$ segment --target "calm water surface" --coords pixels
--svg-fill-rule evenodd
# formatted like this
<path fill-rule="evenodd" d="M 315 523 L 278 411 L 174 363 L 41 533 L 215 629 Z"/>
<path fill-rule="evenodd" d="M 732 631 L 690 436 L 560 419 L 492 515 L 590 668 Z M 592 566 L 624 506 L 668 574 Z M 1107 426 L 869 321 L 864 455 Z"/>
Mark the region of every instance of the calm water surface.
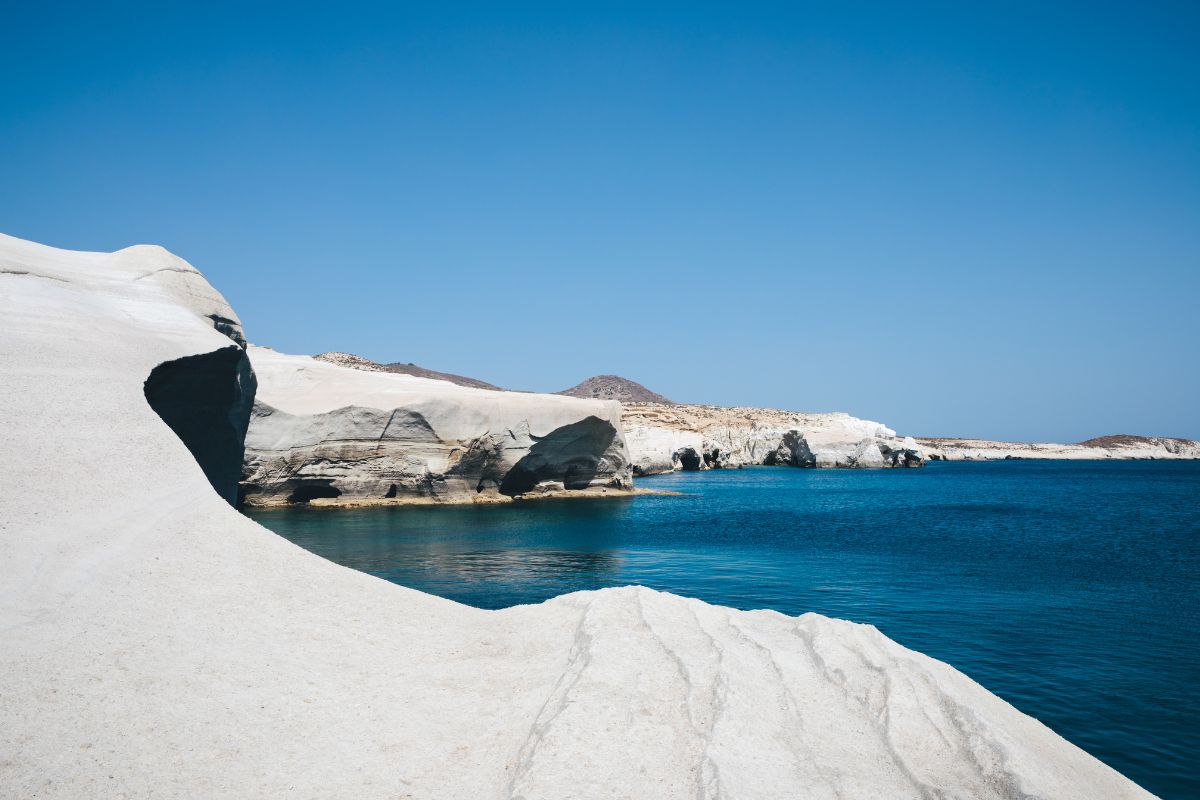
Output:
<path fill-rule="evenodd" d="M 743 609 L 772 608 L 792 615 L 810 611 L 872 624 L 902 644 L 948 662 L 1152 791 L 1168 798 L 1200 798 L 1196 753 L 1200 751 L 1200 462 L 993 462 L 934 464 L 920 470 L 847 471 L 762 468 L 640 478 L 638 486 L 687 492 L 685 497 L 545 501 L 494 507 L 287 510 L 251 513 L 264 525 L 321 556 L 401 584 L 486 609 L 539 601 L 567 592 L 636 583 Z"/>

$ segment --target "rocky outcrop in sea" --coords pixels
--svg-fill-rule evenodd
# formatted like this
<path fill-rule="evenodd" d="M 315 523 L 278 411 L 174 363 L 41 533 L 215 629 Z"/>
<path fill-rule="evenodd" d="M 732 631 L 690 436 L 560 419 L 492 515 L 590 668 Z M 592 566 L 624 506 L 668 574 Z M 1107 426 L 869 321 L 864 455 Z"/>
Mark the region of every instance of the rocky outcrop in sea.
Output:
<path fill-rule="evenodd" d="M 634 475 L 648 475 L 673 471 L 731 468 L 754 465 L 841 468 L 917 467 L 923 465 L 926 451 L 911 438 L 901 438 L 887 426 L 841 413 L 807 413 L 755 408 L 692 405 L 624 404 L 622 417 Z"/>
<path fill-rule="evenodd" d="M 268 348 L 250 346 L 249 353 L 260 385 L 246 440 L 246 457 L 241 488 L 242 501 L 253 506 L 306 502 L 333 505 L 499 502 L 534 496 L 626 493 L 632 488 L 631 471 L 617 403 L 530 393 L 491 391 L 396 372 L 342 359 L 284 355 Z"/>

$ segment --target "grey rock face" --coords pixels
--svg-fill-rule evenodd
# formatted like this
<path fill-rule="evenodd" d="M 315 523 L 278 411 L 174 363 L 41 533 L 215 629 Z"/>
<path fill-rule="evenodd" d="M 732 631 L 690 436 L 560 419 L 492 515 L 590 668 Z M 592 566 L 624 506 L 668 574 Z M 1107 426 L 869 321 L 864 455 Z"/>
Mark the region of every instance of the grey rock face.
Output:
<path fill-rule="evenodd" d="M 375 371 L 348 369 L 308 358 L 278 354 L 263 348 L 250 348 L 263 388 L 250 423 L 241 491 L 243 502 L 256 506 L 315 501 L 327 504 L 353 504 L 494 502 L 560 492 L 620 492 L 632 489 L 631 470 L 616 404 L 543 395 L 477 390 L 445 382 Z"/>
<path fill-rule="evenodd" d="M 924 464 L 925 450 L 910 438 L 901 438 L 881 424 L 839 413 L 817 414 L 750 408 L 729 408 L 710 406 L 628 404 L 624 406 L 623 422 L 635 475 L 648 475 L 678 470 L 735 468 L 754 465 L 836 468 L 869 468 L 918 467 Z"/>

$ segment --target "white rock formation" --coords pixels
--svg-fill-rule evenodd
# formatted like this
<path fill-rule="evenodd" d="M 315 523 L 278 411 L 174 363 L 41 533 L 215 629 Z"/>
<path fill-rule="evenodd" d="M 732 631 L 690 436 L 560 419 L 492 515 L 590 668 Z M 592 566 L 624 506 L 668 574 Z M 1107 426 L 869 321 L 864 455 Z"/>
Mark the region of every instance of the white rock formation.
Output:
<path fill-rule="evenodd" d="M 972 439 L 921 438 L 917 440 L 933 460 L 989 460 L 1022 459 L 1083 460 L 1121 459 L 1156 460 L 1200 459 L 1200 442 L 1177 438 L 1118 435 L 1102 437 L 1077 444 L 1004 442 Z"/>
<path fill-rule="evenodd" d="M 64 252 L 0 236 L 0 449 L 8 466 L 0 498 L 0 795 L 10 797 L 251 798 L 277 797 L 430 798 L 1016 798 L 1146 798 L 1146 792 L 953 669 L 893 643 L 873 628 L 814 616 L 735 611 L 633 587 L 568 595 L 540 605 L 485 612 L 405 589 L 324 561 L 245 519 L 219 497 L 187 448 L 147 403 L 143 383 L 158 365 L 228 348 L 209 315 L 225 305 L 189 268 L 159 250 L 138 248 L 109 255 Z M 236 396 L 237 374 L 224 378 Z"/>
<path fill-rule="evenodd" d="M 805 413 L 753 408 L 686 405 L 626 404 L 622 418 L 635 475 L 648 475 L 682 469 L 734 468 L 753 464 L 865 468 L 921 466 L 925 450 L 910 438 L 898 438 L 895 432 L 879 423 L 859 419 L 844 413 Z"/>
<path fill-rule="evenodd" d="M 699 431 L 646 423 L 638 418 L 626 416 L 623 421 L 627 446 L 635 475 L 651 475 L 682 469 L 703 469 L 704 437 Z"/>
<path fill-rule="evenodd" d="M 524 496 L 582 491 L 595 493 L 626 492 L 632 485 L 629 462 L 620 427 L 620 404 L 553 395 L 483 390 L 427 378 L 358 369 L 253 346 L 248 349 L 260 385 L 246 443 L 246 463 L 243 496 L 246 503 L 262 505 L 311 500 L 325 503 L 494 502 Z"/>

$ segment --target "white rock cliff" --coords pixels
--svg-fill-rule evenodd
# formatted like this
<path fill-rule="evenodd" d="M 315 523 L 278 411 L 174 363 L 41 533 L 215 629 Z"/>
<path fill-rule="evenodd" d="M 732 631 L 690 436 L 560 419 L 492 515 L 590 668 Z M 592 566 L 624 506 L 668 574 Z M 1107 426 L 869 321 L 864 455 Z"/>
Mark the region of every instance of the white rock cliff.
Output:
<path fill-rule="evenodd" d="M 899 438 L 892 430 L 879 423 L 859 419 L 844 413 L 806 413 L 753 408 L 688 405 L 626 404 L 622 417 L 635 476 L 682 470 L 733 468 L 750 465 L 783 465 L 809 467 L 881 468 L 922 466 L 925 450 L 910 438 Z"/>
<path fill-rule="evenodd" d="M 541 394 L 493 391 L 460 386 L 446 381 L 342 366 L 304 356 L 283 355 L 267 348 L 248 348 L 260 385 L 247 439 L 243 498 L 246 503 L 263 505 L 302 501 L 342 504 L 430 502 L 496 502 L 518 497 L 564 493 L 621 493 L 631 489 L 631 473 L 617 403 Z"/>
<path fill-rule="evenodd" d="M 319 559 L 236 513 L 188 448 L 147 401 L 145 381 L 159 367 L 235 348 L 236 318 L 192 268 L 156 248 L 136 248 L 112 254 L 66 252 L 0 236 L 0 448 L 7 464 L 0 517 L 0 794 L 11 797 L 676 798 L 1145 798 L 1145 791 L 948 666 L 901 647 L 870 627 L 815 616 L 736 611 L 634 587 L 567 595 L 540 605 L 485 612 L 399 587 Z M 238 370 L 209 370 L 231 413 L 240 414 L 249 388 Z"/>

